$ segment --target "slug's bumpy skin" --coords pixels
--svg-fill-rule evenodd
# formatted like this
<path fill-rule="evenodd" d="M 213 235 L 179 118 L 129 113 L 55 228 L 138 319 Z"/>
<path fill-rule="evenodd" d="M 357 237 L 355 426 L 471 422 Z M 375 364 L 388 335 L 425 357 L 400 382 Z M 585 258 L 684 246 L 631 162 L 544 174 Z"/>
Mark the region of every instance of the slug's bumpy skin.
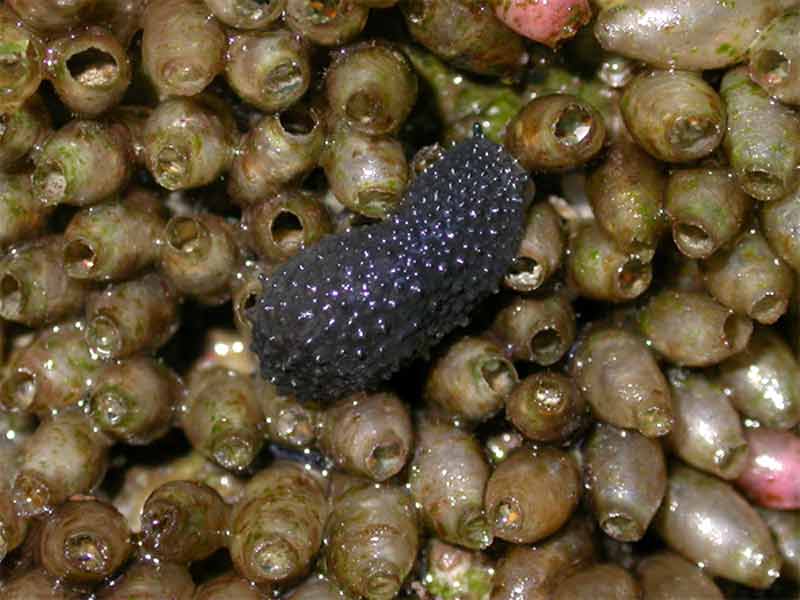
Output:
<path fill-rule="evenodd" d="M 262 375 L 284 393 L 292 393 L 302 400 L 328 400 L 375 386 L 419 354 L 425 352 L 456 327 L 464 324 L 469 314 L 482 299 L 497 291 L 498 284 L 516 253 L 523 233 L 523 211 L 532 188 L 526 173 L 503 148 L 478 135 L 453 148 L 412 182 L 402 209 L 383 222 L 323 238 L 321 242 L 287 261 L 264 282 L 263 294 L 250 315 L 253 325 L 253 349 L 259 356 Z"/>

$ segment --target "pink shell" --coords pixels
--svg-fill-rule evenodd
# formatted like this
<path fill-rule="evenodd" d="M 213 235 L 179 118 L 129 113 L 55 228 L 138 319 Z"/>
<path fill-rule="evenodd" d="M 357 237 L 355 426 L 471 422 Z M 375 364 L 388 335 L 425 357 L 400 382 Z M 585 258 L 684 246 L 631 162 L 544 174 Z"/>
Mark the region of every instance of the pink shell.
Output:
<path fill-rule="evenodd" d="M 754 502 L 763 507 L 775 509 L 792 510 L 800 508 L 800 438 L 790 432 L 761 428 L 746 431 L 746 436 L 749 444 L 748 461 L 743 473 L 736 481 L 737 486 Z"/>
<path fill-rule="evenodd" d="M 562 41 L 573 37 L 580 28 L 589 22 L 592 15 L 588 0 L 492 0 L 496 16 L 506 25 L 523 36 L 554 48 Z"/>

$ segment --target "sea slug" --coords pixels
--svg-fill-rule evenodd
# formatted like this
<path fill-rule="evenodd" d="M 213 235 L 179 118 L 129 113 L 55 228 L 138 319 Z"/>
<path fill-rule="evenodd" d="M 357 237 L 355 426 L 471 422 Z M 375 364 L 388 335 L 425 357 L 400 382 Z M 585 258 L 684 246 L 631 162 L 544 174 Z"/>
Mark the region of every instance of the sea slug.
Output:
<path fill-rule="evenodd" d="M 500 146 L 478 135 L 453 147 L 412 182 L 401 209 L 384 221 L 327 237 L 279 266 L 263 283 L 263 292 L 249 315 L 253 325 L 253 349 L 259 357 L 262 375 L 284 393 L 293 394 L 301 400 L 326 401 L 376 386 L 414 358 L 432 348 L 445 335 L 466 322 L 476 305 L 495 291 L 517 250 L 523 233 L 524 211 L 534 189 L 524 169 Z"/>

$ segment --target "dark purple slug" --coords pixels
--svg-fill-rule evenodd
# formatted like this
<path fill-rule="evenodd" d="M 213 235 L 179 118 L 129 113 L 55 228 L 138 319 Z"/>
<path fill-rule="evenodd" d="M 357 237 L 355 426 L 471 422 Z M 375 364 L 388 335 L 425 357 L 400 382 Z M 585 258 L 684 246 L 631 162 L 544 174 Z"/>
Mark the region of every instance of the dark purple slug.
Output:
<path fill-rule="evenodd" d="M 478 135 L 455 146 L 412 182 L 401 209 L 385 221 L 328 237 L 279 266 L 263 284 L 263 294 L 249 315 L 253 325 L 253 349 L 259 357 L 262 375 L 285 394 L 292 393 L 302 400 L 329 400 L 375 386 L 419 355 L 428 351 L 457 326 L 464 324 L 475 307 L 496 290 L 517 251 L 523 231 L 524 211 L 534 189 L 527 175 L 512 156 L 500 146 Z"/>

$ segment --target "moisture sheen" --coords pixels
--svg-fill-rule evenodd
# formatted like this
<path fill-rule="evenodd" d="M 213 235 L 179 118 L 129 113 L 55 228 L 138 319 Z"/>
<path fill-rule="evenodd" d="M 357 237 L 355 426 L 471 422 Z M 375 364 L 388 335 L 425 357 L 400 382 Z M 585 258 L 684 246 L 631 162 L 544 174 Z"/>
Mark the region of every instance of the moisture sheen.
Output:
<path fill-rule="evenodd" d="M 519 246 L 523 231 L 523 212 L 533 188 L 525 172 L 503 148 L 478 135 L 454 147 L 412 182 L 401 210 L 382 222 L 328 237 L 282 264 L 263 284 L 263 294 L 249 316 L 253 324 L 253 349 L 259 357 L 262 375 L 284 393 L 292 393 L 302 400 L 331 400 L 355 391 L 372 388 L 415 357 L 431 349 L 440 339 L 465 321 L 479 302 L 496 291 Z"/>

